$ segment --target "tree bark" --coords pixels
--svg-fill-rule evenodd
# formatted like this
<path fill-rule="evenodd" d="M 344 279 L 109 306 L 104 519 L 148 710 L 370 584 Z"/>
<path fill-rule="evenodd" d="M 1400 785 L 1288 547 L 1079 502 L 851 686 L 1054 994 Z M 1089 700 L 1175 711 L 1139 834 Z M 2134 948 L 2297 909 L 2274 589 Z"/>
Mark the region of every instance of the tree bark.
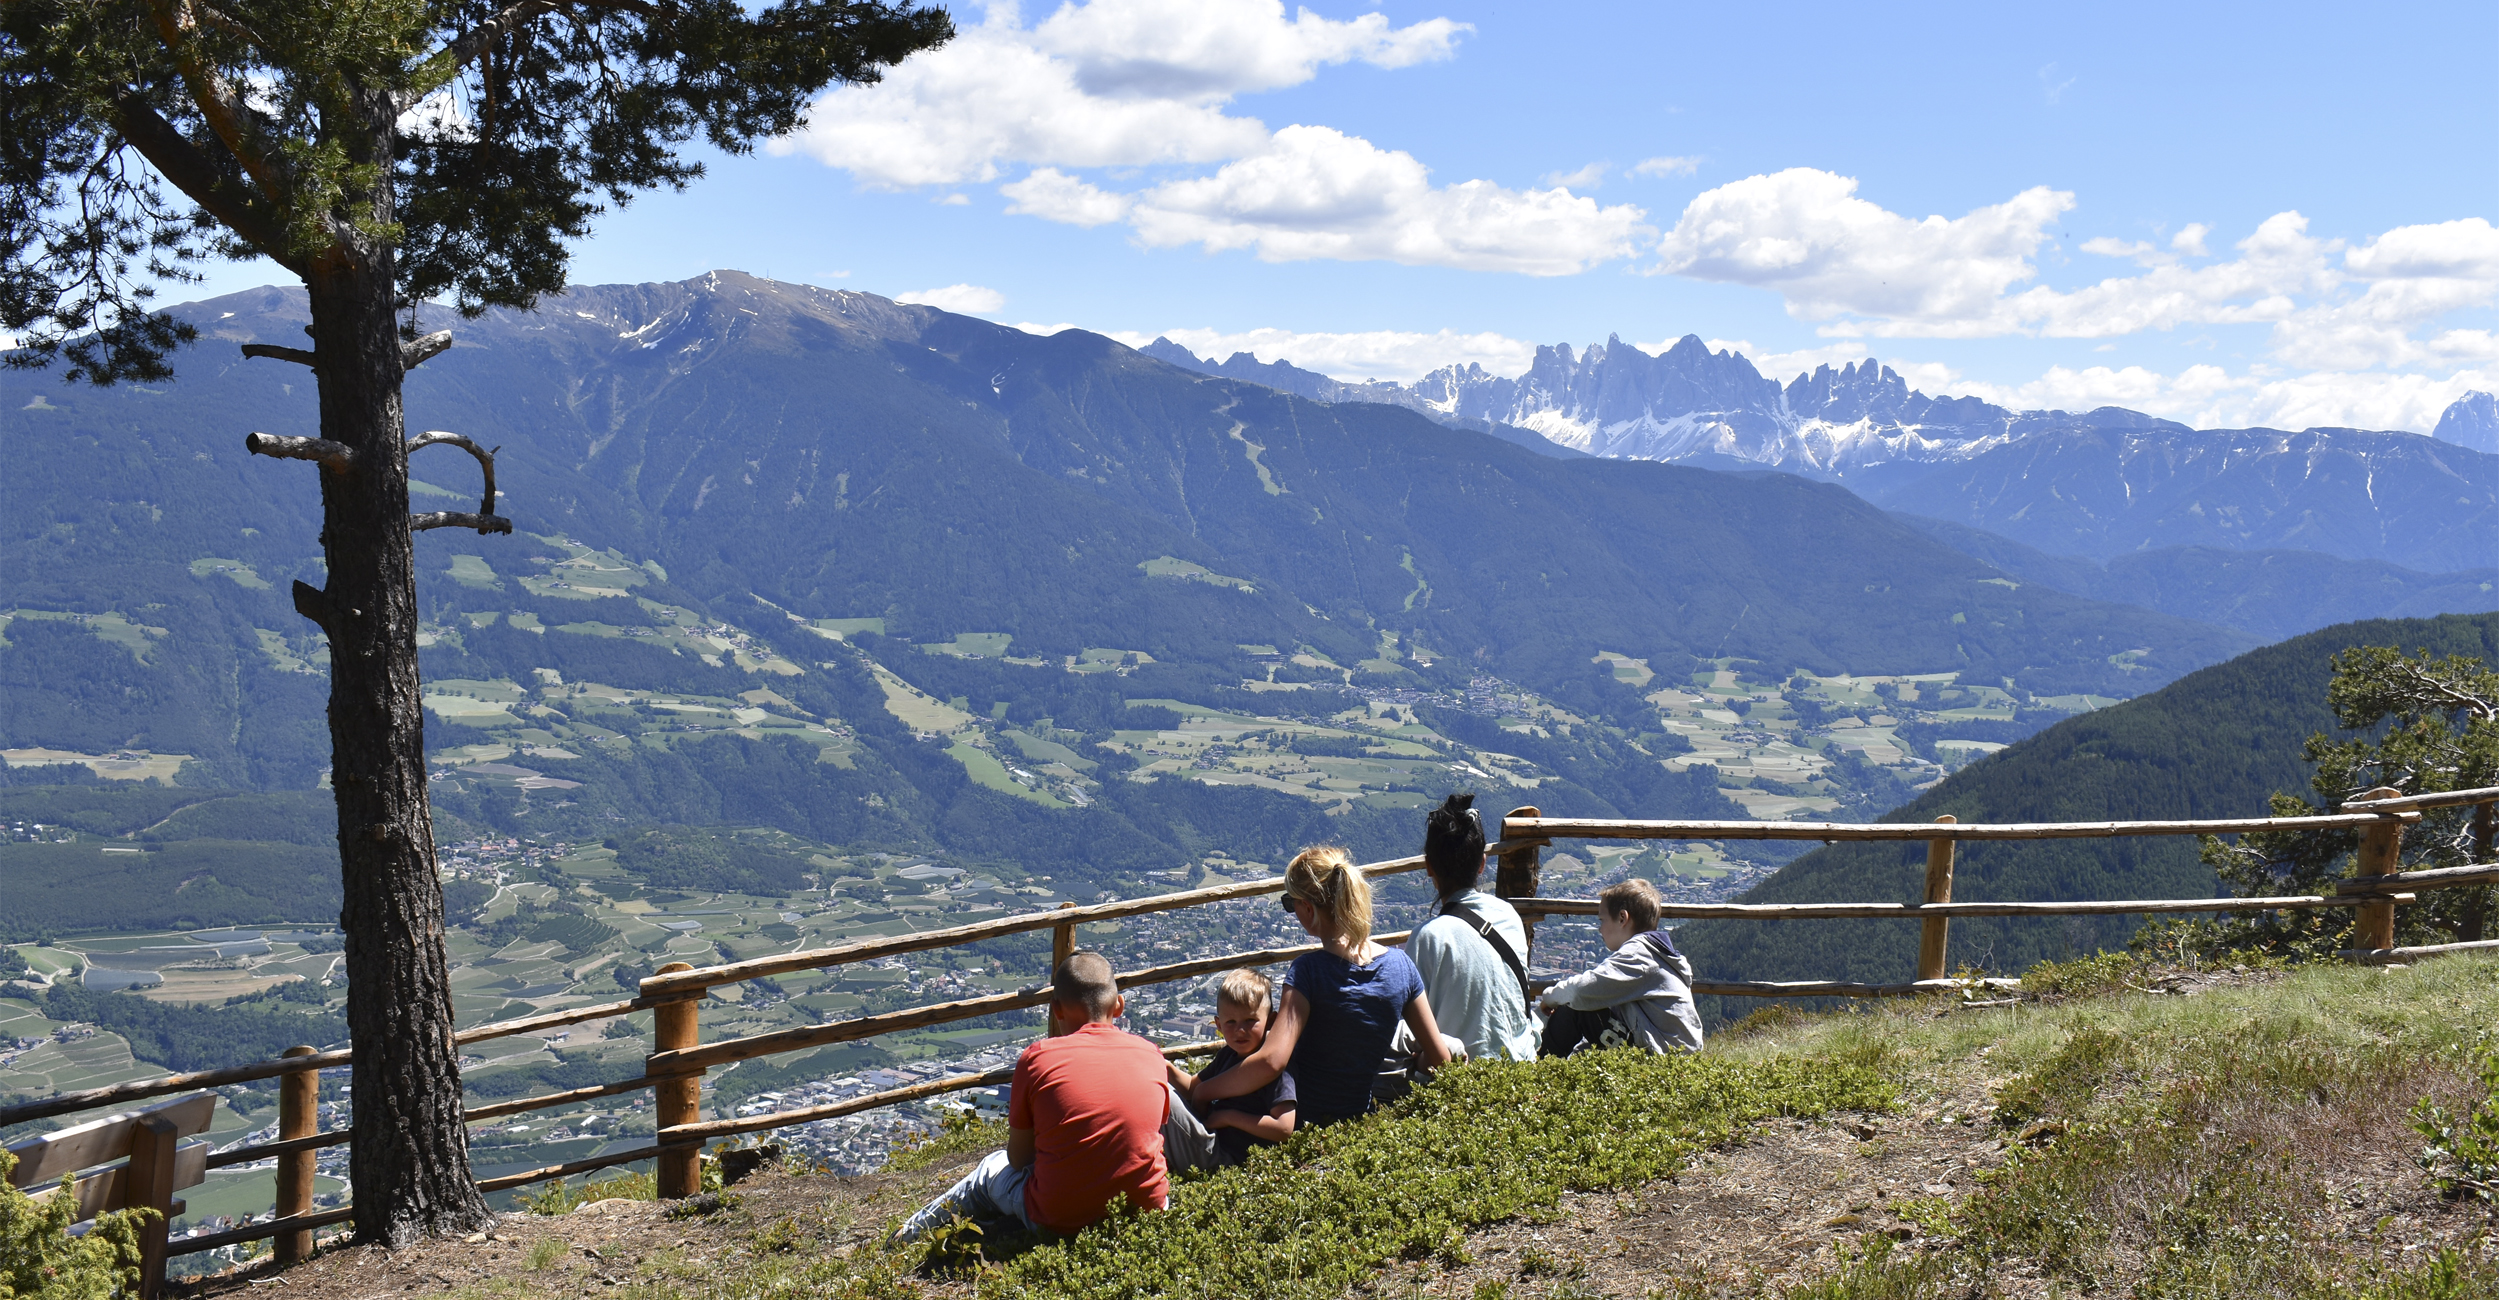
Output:
<path fill-rule="evenodd" d="M 396 327 L 393 249 L 387 242 L 348 231 L 307 273 L 322 435 L 354 452 L 345 473 L 321 473 L 327 590 L 298 589 L 298 606 L 324 627 L 332 652 L 329 718 L 343 885 L 349 1023 L 354 1043 L 352 1193 L 358 1239 L 395 1247 L 435 1233 L 474 1230 L 490 1217 L 467 1160 L 444 928 L 426 782 L 416 635 L 418 628 L 402 406 L 403 355 Z M 378 95 L 362 136 L 363 152 L 388 175 L 391 117 Z M 360 201 L 368 221 L 390 222 L 393 204 L 386 179 Z"/>

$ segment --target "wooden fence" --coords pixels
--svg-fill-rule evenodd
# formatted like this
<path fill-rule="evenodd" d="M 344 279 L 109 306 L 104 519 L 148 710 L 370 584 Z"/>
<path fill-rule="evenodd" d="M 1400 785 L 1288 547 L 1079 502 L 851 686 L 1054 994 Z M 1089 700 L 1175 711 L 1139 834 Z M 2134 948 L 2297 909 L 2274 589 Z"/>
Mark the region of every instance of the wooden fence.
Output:
<path fill-rule="evenodd" d="M 2280 911 L 2319 908 L 2356 908 L 2360 946 L 2338 955 L 2380 964 L 2446 952 L 2500 947 L 2492 941 L 2400 950 L 2394 946 L 2394 909 L 2425 889 L 2489 884 L 2500 878 L 2492 859 L 2496 787 L 2415 797 L 2375 790 L 2333 814 L 2306 817 L 2187 821 L 2000 824 L 1657 821 L 1548 818 L 1531 806 L 1510 813 L 1488 855 L 1498 861 L 1494 892 L 1511 900 L 1531 927 L 1543 916 L 1597 914 L 1596 900 L 1539 897 L 1539 852 L 1557 839 L 1919 841 L 1928 845 L 1922 903 L 1667 904 L 1667 919 L 1918 919 L 1922 926 L 1916 978 L 1902 983 L 1697 981 L 1696 994 L 1759 997 L 1889 997 L 1972 988 L 1945 975 L 1951 917 Z M 460 1046 L 652 1010 L 654 1038 L 641 1075 L 616 1082 L 476 1106 L 463 1114 L 472 1123 L 646 1089 L 655 1092 L 656 1132 L 650 1144 L 479 1181 L 490 1192 L 649 1159 L 656 1162 L 659 1195 L 677 1199 L 699 1190 L 701 1148 L 721 1139 L 825 1120 L 1007 1081 L 1010 1069 L 943 1077 L 811 1107 L 705 1122 L 698 1111 L 701 1079 L 714 1066 L 1045 1005 L 1049 978 L 1023 989 L 708 1043 L 700 1042 L 700 1002 L 712 988 L 1046 930 L 1053 934 L 1052 967 L 1075 949 L 1078 926 L 1280 893 L 1282 877 L 982 920 L 954 927 L 698 968 L 675 962 L 640 982 L 637 997 L 475 1026 L 454 1035 Z M 2283 897 L 2059 902 L 1953 902 L 1954 845 L 1964 841 L 2224 834 L 2348 828 L 2362 835 L 2355 873 L 2332 894 Z M 351 1219 L 352 1207 L 312 1211 L 314 1152 L 351 1142 L 350 1131 L 317 1131 L 316 1071 L 350 1063 L 353 1051 L 297 1047 L 275 1060 L 78 1091 L 0 1110 L 0 1126 L 188 1091 L 283 1076 L 279 1140 L 209 1155 L 208 1169 L 277 1159 L 279 1176 L 274 1218 L 225 1232 L 179 1239 L 170 1249 L 190 1254 L 272 1237 L 281 1263 L 309 1255 L 315 1230 Z M 2393 873 L 2403 832 L 2429 809 L 2474 805 L 2475 867 Z M 1122 972 L 1123 989 L 1193 979 L 1233 969 L 1285 963 L 1318 948 L 1306 945 L 1232 953 Z M 1373 878 L 1418 870 L 1423 858 L 1408 857 L 1361 866 Z M 1168 1058 L 1211 1054 L 1218 1042 L 1165 1048 Z M 1990 988 L 2013 989 L 2019 980 L 1987 980 Z"/>

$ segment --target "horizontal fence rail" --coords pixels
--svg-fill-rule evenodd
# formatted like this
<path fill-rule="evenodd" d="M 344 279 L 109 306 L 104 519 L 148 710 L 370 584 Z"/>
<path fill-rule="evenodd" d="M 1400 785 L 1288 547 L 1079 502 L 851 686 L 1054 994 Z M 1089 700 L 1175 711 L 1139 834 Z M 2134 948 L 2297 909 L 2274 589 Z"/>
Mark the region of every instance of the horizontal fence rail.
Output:
<path fill-rule="evenodd" d="M 947 1076 L 834 1103 L 767 1114 L 674 1126 L 660 1132 L 669 1139 L 692 1137 L 708 1140 L 786 1127 L 849 1115 L 900 1103 L 1007 1082 L 1014 1075 L 1012 1066 L 979 1073 Z M 1216 1053 L 1223 1045 L 1220 1040 L 1162 1048 L 1162 1053 L 1168 1061 Z"/>
<path fill-rule="evenodd" d="M 2419 819 L 2417 812 L 2397 810 L 2329 814 L 2303 817 L 2135 822 L 2024 823 L 1874 823 L 1751 822 L 1513 817 L 1503 823 L 1505 836 L 1538 840 L 1561 838 L 1616 839 L 1883 841 L 2015 841 L 2048 839 L 2241 834 L 2282 831 L 2362 828 Z"/>
<path fill-rule="evenodd" d="M 1282 876 L 1150 897 L 1082 906 L 1064 905 L 1059 909 L 991 920 L 911 935 L 865 941 L 653 976 L 640 982 L 644 1000 L 692 996 L 715 986 L 942 947 L 956 946 L 1040 930 L 1114 920 L 1282 892 L 1285 883 Z M 1367 876 L 1376 877 L 1421 869 L 1424 859 L 1414 856 L 1359 867 Z"/>
<path fill-rule="evenodd" d="M 731 1040 L 652 1054 L 647 1069 L 680 1074 L 721 1064 L 850 1041 L 896 1031 L 1045 1005 L 1052 995 L 1048 985 L 1023 990 Z M 1116 977 L 1121 989 L 1177 981 L 1225 970 L 1282 963 L 1321 949 L 1315 944 L 1295 948 L 1248 952 L 1131 972 Z M 1408 931 L 1374 936 L 1374 941 L 1388 946 L 1405 942 Z"/>
<path fill-rule="evenodd" d="M 2362 799 L 2346 801 L 2339 806 L 2347 811 L 2425 810 L 2500 802 L 2500 787 L 2482 787 L 2454 791 L 2376 799 Z"/>
<path fill-rule="evenodd" d="M 1538 917 L 1597 915 L 1597 900 L 1536 896 L 1537 854 L 1556 839 L 1916 841 L 1928 846 L 1928 897 L 1919 903 L 1666 904 L 1666 919 L 1916 919 L 1923 927 L 1920 978 L 1894 983 L 1838 981 L 1695 981 L 1695 994 L 1765 998 L 1874 997 L 2017 992 L 2020 980 L 1943 978 L 1944 928 L 1951 918 L 2358 909 L 2363 939 L 2392 934 L 2392 910 L 2423 891 L 2500 882 L 2500 864 L 2392 872 L 2398 836 L 2430 810 L 2477 804 L 2477 855 L 2488 857 L 2492 808 L 2500 787 L 2428 795 L 2355 799 L 2335 813 L 2304 817 L 2030 824 L 1745 822 L 1558 818 L 1521 808 L 1501 821 L 1503 838 L 1486 851 L 1502 863 L 1502 891 L 1533 928 Z M 641 981 L 635 998 L 541 1013 L 472 1027 L 454 1036 L 463 1045 L 650 1011 L 661 1019 L 641 1075 L 609 1083 L 482 1104 L 462 1114 L 471 1123 L 650 1089 L 661 1098 L 659 1127 L 649 1144 L 480 1181 L 489 1192 L 657 1158 L 663 1196 L 689 1194 L 699 1149 L 711 1141 L 827 1120 L 1008 1082 L 1013 1067 L 939 1077 L 817 1106 L 705 1121 L 697 1108 L 701 1077 L 715 1066 L 1045 1005 L 1048 984 L 704 1044 L 696 1031 L 700 1002 L 711 989 L 759 978 L 818 970 L 1047 930 L 1053 933 L 1053 964 L 1074 948 L 1079 926 L 1276 894 L 1285 880 L 1274 877 L 1148 897 L 1076 905 L 700 968 L 665 970 Z M 2137 836 L 2224 835 L 2303 830 L 2359 830 L 2363 843 L 2358 876 L 2338 882 L 2334 894 L 2263 898 L 2055 901 L 1951 901 L 1953 851 L 1956 843 Z M 353 1051 L 297 1049 L 300 1056 L 95 1088 L 0 1109 L 2 1125 L 172 1094 L 350 1065 Z M 177 1241 L 170 1248 L 187 1254 L 278 1236 L 283 1260 L 291 1233 L 309 1249 L 309 1231 L 349 1220 L 352 1206 L 312 1213 L 306 1204 L 282 1207 L 273 1220 Z M 1187 980 L 1234 969 L 1282 964 L 1320 948 L 1307 944 L 1191 959 L 1117 974 L 1122 989 Z M 352 1141 L 350 1131 L 316 1132 L 308 1114 L 281 1121 L 282 1140 L 214 1153 L 209 1168 L 294 1160 Z M 2493 940 L 2402 949 L 2384 941 L 2338 953 L 2351 961 L 2390 964 L 2448 953 L 2500 949 Z M 1359 867 L 1371 878 L 1415 871 L 1423 858 L 1405 857 Z M 1206 1055 L 1221 1045 L 1211 1042 L 1164 1048 L 1167 1059 Z"/>
<path fill-rule="evenodd" d="M 2367 895 L 2062 902 L 1965 902 L 1922 904 L 1878 903 L 1774 904 L 1661 904 L 1660 917 L 1679 919 L 1919 919 L 1941 917 L 1999 917 L 2294 910 L 2320 908 L 2352 908 L 2413 900 L 2409 893 Z M 1521 914 L 1598 916 L 1598 899 L 1525 898 L 1509 900 Z"/>

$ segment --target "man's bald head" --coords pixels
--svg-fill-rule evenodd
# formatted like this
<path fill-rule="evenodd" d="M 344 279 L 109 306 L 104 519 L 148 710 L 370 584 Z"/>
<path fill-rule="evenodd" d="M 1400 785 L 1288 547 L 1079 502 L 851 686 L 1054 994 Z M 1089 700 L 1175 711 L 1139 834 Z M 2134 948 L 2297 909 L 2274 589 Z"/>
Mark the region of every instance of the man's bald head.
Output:
<path fill-rule="evenodd" d="M 1059 964 L 1053 977 L 1053 1001 L 1082 1007 L 1089 1020 L 1108 1020 L 1113 1016 L 1120 994 L 1111 964 L 1098 952 L 1085 950 L 1073 953 Z"/>

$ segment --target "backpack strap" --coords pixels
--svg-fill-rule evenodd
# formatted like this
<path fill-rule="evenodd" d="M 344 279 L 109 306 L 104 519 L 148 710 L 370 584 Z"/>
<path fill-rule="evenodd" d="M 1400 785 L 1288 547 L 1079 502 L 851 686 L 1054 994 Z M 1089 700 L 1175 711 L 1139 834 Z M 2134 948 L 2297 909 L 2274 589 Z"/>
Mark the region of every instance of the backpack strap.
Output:
<path fill-rule="evenodd" d="M 1523 1000 L 1533 1019 L 1534 1000 L 1523 961 L 1502 936 L 1492 928 L 1489 922 L 1470 910 L 1459 906 L 1454 898 L 1443 903 L 1438 916 L 1458 918 L 1489 944 L 1511 970 L 1518 981 Z"/>

